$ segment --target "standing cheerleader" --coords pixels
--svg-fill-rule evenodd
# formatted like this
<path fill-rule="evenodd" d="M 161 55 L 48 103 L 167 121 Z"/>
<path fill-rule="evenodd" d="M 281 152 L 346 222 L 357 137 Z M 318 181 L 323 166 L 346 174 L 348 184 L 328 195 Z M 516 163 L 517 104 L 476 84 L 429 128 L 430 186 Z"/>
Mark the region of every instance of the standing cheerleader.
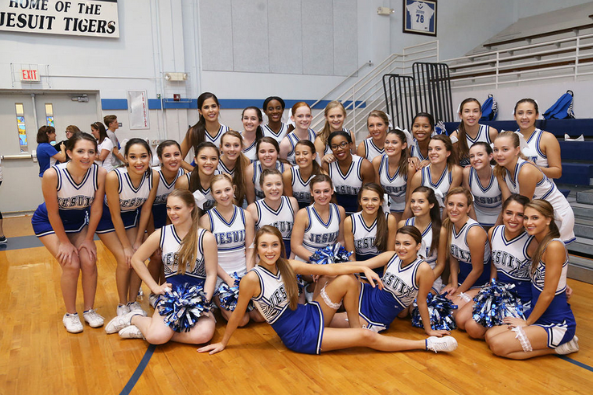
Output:
<path fill-rule="evenodd" d="M 97 157 L 95 161 L 98 165 L 102 167 L 108 172 L 113 169 L 113 151 L 114 147 L 112 141 L 108 138 L 105 127 L 100 121 L 95 123 L 91 124 L 91 132 L 93 136 L 97 139 L 98 143 L 98 150 Z"/>
<path fill-rule="evenodd" d="M 488 235 L 492 252 L 492 263 L 490 273 L 490 279 L 496 279 L 498 283 L 515 285 L 514 290 L 518 295 L 525 311 L 529 310 L 531 306 L 531 288 L 530 271 L 532 263 L 531 259 L 537 247 L 537 242 L 534 237 L 526 232 L 523 222 L 525 206 L 530 200 L 518 194 L 513 194 L 503 203 L 502 214 L 503 225 L 496 226 L 489 230 Z M 460 311 L 456 319 L 457 324 L 460 328 L 465 329 L 470 337 L 477 339 L 484 339 L 487 328 L 481 325 L 472 318 L 473 304 L 467 304 Z"/>
<path fill-rule="evenodd" d="M 381 185 L 389 196 L 390 202 L 390 211 L 394 215 L 397 222 L 401 220 L 407 203 L 409 200 L 410 189 L 408 187 L 416 171 L 415 167 L 409 160 L 409 156 L 407 148 L 407 142 L 405 133 L 399 129 L 388 130 L 385 136 L 384 150 L 385 154 L 378 156 L 373 159 L 372 164 L 375 170 L 377 184 Z M 406 218 L 410 216 L 410 212 L 403 215 Z"/>
<path fill-rule="evenodd" d="M 350 134 L 342 131 L 330 133 L 329 143 L 336 161 L 329 163 L 323 163 L 323 168 L 329 175 L 332 181 L 336 191 L 336 196 L 338 204 L 344 207 L 347 215 L 358 211 L 358 192 L 363 185 L 375 181 L 375 172 L 371 163 L 367 160 L 351 153 L 352 142 Z"/>
<path fill-rule="evenodd" d="M 229 174 L 232 178 L 235 189 L 235 204 L 242 206 L 246 194 L 245 177 L 244 173 L 250 162 L 242 152 L 243 143 L 242 136 L 234 130 L 230 130 L 222 136 L 220 149 L 221 153 L 219 163 L 217 168 L 219 172 Z"/>
<path fill-rule="evenodd" d="M 243 140 L 243 153 L 250 162 L 254 162 L 257 158 L 256 144 L 264 135 L 261 125 L 262 121 L 262 113 L 257 107 L 253 106 L 244 109 L 242 113 L 243 132 L 240 132 Z"/>
<path fill-rule="evenodd" d="M 478 221 L 483 228 L 487 231 L 495 224 L 501 211 L 502 203 L 502 193 L 495 176 L 493 167 L 491 163 L 493 156 L 491 145 L 483 142 L 477 142 L 470 148 L 469 153 L 470 166 L 463 169 L 463 186 L 472 192 L 474 199 L 474 204 L 472 217 Z"/>
<path fill-rule="evenodd" d="M 512 193 L 517 193 L 532 199 L 545 199 L 553 205 L 556 216 L 555 220 L 560 232 L 560 237 L 567 245 L 576 239 L 573 231 L 575 220 L 573 210 L 565 197 L 557 188 L 554 182 L 546 176 L 543 170 L 523 158 L 519 144 L 519 138 L 517 134 L 506 130 L 498 136 L 494 144 L 494 153 L 497 164 L 495 172 L 504 200 Z"/>
<path fill-rule="evenodd" d="M 549 202 L 542 200 L 534 200 L 525 206 L 525 217 L 524 222 L 527 232 L 535 237 L 539 245 L 533 256 L 531 271 L 532 289 L 531 311 L 525 314 L 526 320 L 518 318 L 506 318 L 504 325 L 491 328 L 486 334 L 486 340 L 493 353 L 498 356 L 514 359 L 523 359 L 555 353 L 564 355 L 579 351 L 575 319 L 566 295 L 568 259 L 568 253 L 554 221 L 554 209 Z"/>
<path fill-rule="evenodd" d="M 326 107 L 324 111 L 325 120 L 326 120 L 323 128 L 317 135 L 314 142 L 320 160 L 328 163 L 334 161 L 333 153 L 329 145 L 328 139 L 331 133 L 337 131 L 343 131 L 349 133 L 353 142 L 355 141 L 355 137 L 354 132 L 348 130 L 343 127 L 347 114 L 345 109 L 341 102 L 337 101 L 331 101 Z M 352 144 L 352 150 L 356 147 L 354 143 Z"/>
<path fill-rule="evenodd" d="M 216 285 L 217 291 L 224 281 L 230 288 L 235 285 L 234 273 L 241 277 L 254 266 L 254 258 L 253 254 L 254 222 L 250 214 L 234 204 L 234 188 L 230 176 L 226 174 L 221 174 L 213 177 L 211 185 L 213 197 L 216 201 L 216 206 L 208 211 L 200 220 L 200 226 L 209 231 L 215 236 L 218 247 L 218 261 L 219 267 L 218 274 L 219 278 Z M 219 297 L 215 296 L 214 300 L 226 321 L 230 318 L 232 312 L 221 306 Z M 249 322 L 250 316 L 255 319 L 258 315 L 253 312 L 244 316 L 240 326 L 244 326 Z"/>
<path fill-rule="evenodd" d="M 527 142 L 528 147 L 523 149 L 523 154 L 538 166 L 547 177 L 551 179 L 559 179 L 562 175 L 561 150 L 557 139 L 553 134 L 541 130 L 535 127 L 535 123 L 539 115 L 538 103 L 532 99 L 522 99 L 515 104 L 514 113 L 515 119 L 519 127 L 518 131 Z"/>
<path fill-rule="evenodd" d="M 177 180 L 185 174 L 181 166 L 182 161 L 181 150 L 179 143 L 173 140 L 164 140 L 157 148 L 157 155 L 161 164 L 160 168 L 158 172 L 159 178 L 159 182 L 155 199 L 152 209 L 152 213 L 154 221 L 154 229 L 162 228 L 167 222 L 167 214 L 166 205 L 168 196 L 174 189 Z"/>
<path fill-rule="evenodd" d="M 445 207 L 443 197 L 445 197 L 450 189 L 461 186 L 463 175 L 462 168 L 456 164 L 452 151 L 453 150 L 451 141 L 449 137 L 445 135 L 437 135 L 430 140 L 429 147 L 429 154 L 430 164 L 422 169 L 413 176 L 410 187 L 412 191 L 419 186 L 426 186 L 434 189 L 440 204 L 441 210 Z"/>
<path fill-rule="evenodd" d="M 412 127 L 413 138 L 413 143 L 410 148 L 410 156 L 413 157 L 418 158 L 418 164 L 417 169 L 426 166 L 429 162 L 428 152 L 429 150 L 429 143 L 434 132 L 434 119 L 431 114 L 424 112 L 420 112 L 414 117 Z"/>
<path fill-rule="evenodd" d="M 295 124 L 295 129 L 291 132 L 287 134 L 280 144 L 279 148 L 280 148 L 279 154 L 280 158 L 286 159 L 291 165 L 295 165 L 295 155 L 294 151 L 297 142 L 301 140 L 308 140 L 314 143 L 316 135 L 314 131 L 310 128 L 312 117 L 310 106 L 304 102 L 297 102 L 292 108 L 292 114 L 291 119 Z"/>
<path fill-rule="evenodd" d="M 194 160 L 196 165 L 191 172 L 184 175 L 187 177 L 180 177 L 175 184 L 175 189 L 183 189 L 188 190 L 193 193 L 197 205 L 204 212 L 209 210 L 214 206 L 215 202 L 211 192 L 211 181 L 214 175 L 219 173 L 217 169 L 219 161 L 219 150 L 213 143 L 207 142 L 202 142 L 195 150 L 196 155 Z"/>
<path fill-rule="evenodd" d="M 391 251 L 395 245 L 395 234 L 397 227 L 397 223 L 395 217 L 389 213 L 384 213 L 382 206 L 384 202 L 384 190 L 380 185 L 373 183 L 367 183 L 361 188 L 358 195 L 358 200 L 362 211 L 354 213 L 344 220 L 345 249 L 352 252 L 351 261 L 364 261 L 376 256 L 381 253 L 387 251 Z M 375 268 L 375 271 L 379 276 L 383 276 L 383 267 Z"/>
<path fill-rule="evenodd" d="M 199 115 L 199 119 L 196 124 L 189 128 L 181 144 L 183 158 L 185 158 L 192 148 L 195 154 L 198 146 L 204 142 L 209 142 L 214 144 L 218 149 L 220 146 L 220 140 L 223 134 L 229 130 L 229 127 L 224 125 L 219 122 L 219 115 L 220 107 L 219 102 L 216 96 L 209 92 L 204 92 L 197 98 L 197 103 Z M 183 168 L 191 171 L 194 167 L 184 162 Z"/>
<path fill-rule="evenodd" d="M 389 127 L 389 117 L 382 111 L 378 110 L 374 110 L 369 115 L 367 119 L 367 126 L 370 137 L 364 140 L 358 146 L 357 155 L 363 157 L 372 162 L 377 157 L 381 157 L 385 152 L 385 148 L 384 148 L 387 131 Z"/>
<path fill-rule="evenodd" d="M 251 299 L 264 318 L 272 327 L 287 348 L 296 352 L 311 354 L 361 346 L 383 351 L 423 350 L 440 351 L 454 351 L 458 344 L 453 337 L 430 337 L 424 340 L 408 340 L 383 335 L 361 328 L 358 313 L 358 283 L 354 277 L 345 275 L 363 271 L 369 276 L 377 280 L 377 275 L 364 266 L 350 265 L 312 265 L 293 260 L 285 260 L 281 235 L 275 227 L 265 226 L 257 232 L 255 243 L 260 260 L 257 266 L 244 277 L 240 285 L 239 298 L 235 311 L 228 324 L 221 342 L 201 348 L 199 352 L 217 353 L 225 349 L 233 333 L 239 325 Z M 305 305 L 298 304 L 298 291 L 296 274 L 335 276 L 340 275 L 324 288 L 324 292 L 315 302 Z M 350 321 L 350 328 L 344 329 L 328 327 L 342 299 Z"/>
<path fill-rule="evenodd" d="M 196 286 L 204 293 L 208 302 L 213 298 L 216 281 L 217 267 L 216 241 L 212 234 L 198 227 L 199 212 L 191 193 L 186 190 L 173 190 L 167 199 L 167 211 L 172 224 L 165 226 L 149 236 L 132 257 L 133 268 L 156 295 L 165 295 L 168 290 Z M 201 344 L 207 342 L 212 338 L 215 328 L 215 319 L 211 313 L 202 314 L 189 328 L 174 330 L 174 323 L 166 323 L 157 306 L 151 318 L 142 316 L 137 310 L 115 318 L 106 326 L 106 333 L 118 332 L 121 338 L 145 338 L 150 344 L 157 345 L 164 344 L 171 340 L 177 342 L 191 344 Z M 164 264 L 166 283 L 160 285 L 155 282 L 144 264 L 146 260 L 160 250 Z"/>
<path fill-rule="evenodd" d="M 247 167 L 245 173 L 246 195 L 248 204 L 255 202 L 256 198 L 261 199 L 265 197 L 260 185 L 260 178 L 264 169 L 277 169 L 282 173 L 291 166 L 286 164 L 279 159 L 279 146 L 276 140 L 269 137 L 265 137 L 260 140 L 256 144 L 258 159 Z"/>
<path fill-rule="evenodd" d="M 66 308 L 66 313 L 63 318 L 63 323 L 67 331 L 71 333 L 83 332 L 83 326 L 77 313 L 76 301 L 78 278 L 82 273 L 82 287 L 84 299 L 84 319 L 92 327 L 99 327 L 103 325 L 103 317 L 93 310 L 97 283 L 96 248 L 93 237 L 102 212 L 106 172 L 94 163 L 97 153 L 97 142 L 90 134 L 78 133 L 68 140 L 66 152 L 71 161 L 54 166 L 45 172 L 42 181 L 44 201 L 37 209 L 31 219 L 34 233 L 62 267 L 61 282 L 62 294 Z"/>
<path fill-rule="evenodd" d="M 111 252 L 117 261 L 116 278 L 119 302 L 117 309 L 117 316 L 125 314 L 133 310 L 141 310 L 140 306 L 136 299 L 140 287 L 141 281 L 136 272 L 132 271 L 131 259 L 134 252 L 141 245 L 149 221 L 159 182 L 159 172 L 150 168 L 150 161 L 152 157 L 151 149 L 145 139 L 133 138 L 126 143 L 124 154 L 126 163 L 125 167 L 115 169 L 107 175 L 105 188 L 106 196 L 101 219 L 97 227 L 96 232 L 103 243 Z"/>
<path fill-rule="evenodd" d="M 466 167 L 470 165 L 470 149 L 476 142 L 482 142 L 488 145 L 492 144 L 498 134 L 497 129 L 478 123 L 482 115 L 480 102 L 474 98 L 467 98 L 461 102 L 458 115 L 461 120 L 458 129 L 451 133 L 450 137 L 453 142 L 453 146 L 458 162 L 462 167 Z"/>
<path fill-rule="evenodd" d="M 284 186 L 284 195 L 294 197 L 298 200 L 299 210 L 311 205 L 310 182 L 316 175 L 323 173 L 316 159 L 316 149 L 313 143 L 307 140 L 302 140 L 297 143 L 295 147 L 295 156 L 296 166 L 286 169 L 283 174 Z"/>
<path fill-rule="evenodd" d="M 291 258 L 291 249 L 290 242 L 295 216 L 295 211 L 298 207 L 297 201 L 293 196 L 283 196 L 284 185 L 281 173 L 275 169 L 265 169 L 260 179 L 260 186 L 264 193 L 265 197 L 256 201 L 248 206 L 247 210 L 251 215 L 255 223 L 255 229 L 258 230 L 265 225 L 270 225 L 276 227 L 281 232 L 287 256 L 287 258 Z"/>
<path fill-rule="evenodd" d="M 270 137 L 276 140 L 279 145 L 289 132 L 289 125 L 282 122 L 282 118 L 285 107 L 285 103 L 282 98 L 275 96 L 270 96 L 263 101 L 263 110 L 268 119 L 268 123 L 263 128 L 263 135 L 266 137 Z"/>

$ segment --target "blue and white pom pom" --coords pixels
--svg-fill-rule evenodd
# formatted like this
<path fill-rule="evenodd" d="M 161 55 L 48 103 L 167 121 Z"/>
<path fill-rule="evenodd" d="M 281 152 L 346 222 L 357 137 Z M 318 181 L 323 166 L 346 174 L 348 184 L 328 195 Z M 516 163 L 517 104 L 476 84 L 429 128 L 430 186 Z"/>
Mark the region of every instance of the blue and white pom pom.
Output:
<path fill-rule="evenodd" d="M 340 243 L 335 243 L 337 244 L 330 245 L 318 250 L 312 255 L 309 257 L 309 261 L 314 264 L 330 264 L 348 262 L 352 252 L 348 252 Z"/>
<path fill-rule="evenodd" d="M 456 324 L 453 318 L 453 311 L 459 307 L 453 304 L 450 300 L 445 297 L 445 294 L 437 295 L 433 295 L 432 293 L 428 293 L 427 299 L 427 303 L 431 324 L 431 328 L 434 330 L 448 330 L 448 331 L 456 329 Z M 412 325 L 415 327 L 424 328 L 417 304 L 415 302 L 412 314 Z"/>
<path fill-rule="evenodd" d="M 176 285 L 173 290 L 167 292 L 160 297 L 156 308 L 164 319 L 165 324 L 177 332 L 188 332 L 197 322 L 200 317 L 211 310 L 211 304 L 207 299 L 202 287 L 193 285 L 186 284 L 182 285 Z"/>
<path fill-rule="evenodd" d="M 523 306 L 518 295 L 514 289 L 515 284 L 497 283 L 493 278 L 491 284 L 483 287 L 474 298 L 474 303 L 472 313 L 472 318 L 479 324 L 484 327 L 489 328 L 495 326 L 502 325 L 505 317 L 513 317 L 525 319 L 523 315 Z"/>
<path fill-rule="evenodd" d="M 231 311 L 235 310 L 239 295 L 239 285 L 242 278 L 241 278 L 236 271 L 231 275 L 234 279 L 234 283 L 232 287 L 223 282 L 220 286 L 218 290 L 218 296 L 220 304 L 220 307 L 226 310 Z M 248 307 L 248 312 L 254 309 L 252 302 L 250 300 Z"/>

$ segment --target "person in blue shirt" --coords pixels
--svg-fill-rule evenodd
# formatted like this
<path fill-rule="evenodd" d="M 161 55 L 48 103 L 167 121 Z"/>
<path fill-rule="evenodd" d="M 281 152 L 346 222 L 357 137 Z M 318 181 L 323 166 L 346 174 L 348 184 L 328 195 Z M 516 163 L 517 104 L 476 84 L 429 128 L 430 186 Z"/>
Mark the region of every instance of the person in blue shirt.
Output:
<path fill-rule="evenodd" d="M 37 151 L 37 157 L 40 169 L 39 177 L 41 178 L 46 170 L 58 162 L 66 162 L 66 148 L 64 144 L 61 144 L 59 153 L 49 142 L 55 141 L 56 135 L 55 128 L 50 126 L 42 126 L 38 131 L 36 140 L 38 144 Z"/>

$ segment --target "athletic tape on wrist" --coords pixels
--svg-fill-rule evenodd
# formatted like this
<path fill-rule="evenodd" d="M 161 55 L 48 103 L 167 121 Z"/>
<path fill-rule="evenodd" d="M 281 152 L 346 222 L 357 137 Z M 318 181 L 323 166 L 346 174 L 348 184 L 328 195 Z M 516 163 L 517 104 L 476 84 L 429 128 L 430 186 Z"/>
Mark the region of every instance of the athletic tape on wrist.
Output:
<path fill-rule="evenodd" d="M 470 296 L 462 292 L 459 295 L 460 298 L 465 302 L 469 302 L 473 299 Z"/>
<path fill-rule="evenodd" d="M 515 327 L 511 330 L 517 333 L 515 337 L 517 339 L 518 339 L 522 347 L 524 352 L 530 352 L 533 350 L 530 342 L 526 334 L 523 329 L 524 328 L 517 326 L 519 327 Z"/>
<path fill-rule="evenodd" d="M 341 300 L 339 303 L 335 303 L 331 301 L 325 290 L 328 283 L 326 283 L 322 289 L 320 293 L 320 295 L 325 303 L 331 308 L 336 310 L 340 308 L 341 306 Z"/>

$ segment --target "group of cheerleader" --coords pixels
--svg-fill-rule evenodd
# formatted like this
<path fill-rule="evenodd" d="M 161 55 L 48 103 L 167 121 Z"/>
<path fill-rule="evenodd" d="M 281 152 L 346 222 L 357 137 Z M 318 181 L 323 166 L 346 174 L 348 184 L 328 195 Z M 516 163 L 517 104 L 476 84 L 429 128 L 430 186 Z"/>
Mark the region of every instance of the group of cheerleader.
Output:
<path fill-rule="evenodd" d="M 84 320 L 91 327 L 102 327 L 105 319 L 93 309 L 97 280 L 95 232 L 116 260 L 117 314 L 105 327 L 107 333 L 117 333 L 124 338 L 143 338 L 154 345 L 174 341 L 195 344 L 207 343 L 215 334 L 214 314 L 205 307 L 215 304 L 228 324 L 222 341 L 199 350 L 214 353 L 225 348 L 234 330 L 251 322 L 269 322 L 288 349 L 309 354 L 361 345 L 383 351 L 413 350 L 453 351 L 458 345 L 447 329 L 433 329 L 427 302 L 429 293 L 443 293 L 457 307 L 452 313 L 458 327 L 474 338 L 485 338 L 495 355 L 520 359 L 551 353 L 570 353 L 578 350 L 574 316 L 567 301 L 567 244 L 573 240 L 574 213 L 551 179 L 561 176 L 560 151 L 555 137 L 534 127 L 538 114 L 537 102 L 523 98 L 515 107 L 518 132 L 500 132 L 478 123 L 481 112 L 477 99 L 465 99 L 460 107 L 461 124 L 450 136 L 434 134 L 434 118 L 426 112 L 414 117 L 412 132 L 390 126 L 388 115 L 375 109 L 367 118 L 368 136 L 356 146 L 353 132 L 343 127 L 347 112 L 339 102 L 331 102 L 325 110 L 326 124 L 318 134 L 311 129 L 311 108 L 303 101 L 291 107 L 292 127 L 281 122 L 286 103 L 279 97 L 270 97 L 262 103 L 268 122 L 265 126 L 260 108 L 250 106 L 242 112 L 243 132 L 236 132 L 219 123 L 219 100 L 209 92 L 198 97 L 199 121 L 189 129 L 182 143 L 167 139 L 156 148 L 160 166 L 151 169 L 152 148 L 143 139 L 129 139 L 122 154 L 126 164 L 108 172 L 94 163 L 99 154 L 96 138 L 80 131 L 68 139 L 65 149 L 69 161 L 50 167 L 42 177 L 43 201 L 32 218 L 35 233 L 62 267 L 61 286 L 66 309 L 63 321 L 67 331 L 78 334 L 84 328 L 76 310 L 77 282 L 81 273 L 84 298 Z M 506 318 L 500 326 L 484 327 L 472 312 L 472 299 L 493 281 L 513 284 L 525 309 L 525 318 Z M 419 341 L 381 335 L 397 317 L 406 318 L 415 303 L 428 338 Z M 340 244 L 353 254 L 347 263 L 320 265 L 310 258 L 322 249 Z M 188 300 L 201 301 L 200 307 L 183 305 L 184 312 L 195 313 L 182 323 L 164 310 L 165 304 L 186 304 Z M 136 302 L 142 281 L 151 291 L 152 318 Z"/>

